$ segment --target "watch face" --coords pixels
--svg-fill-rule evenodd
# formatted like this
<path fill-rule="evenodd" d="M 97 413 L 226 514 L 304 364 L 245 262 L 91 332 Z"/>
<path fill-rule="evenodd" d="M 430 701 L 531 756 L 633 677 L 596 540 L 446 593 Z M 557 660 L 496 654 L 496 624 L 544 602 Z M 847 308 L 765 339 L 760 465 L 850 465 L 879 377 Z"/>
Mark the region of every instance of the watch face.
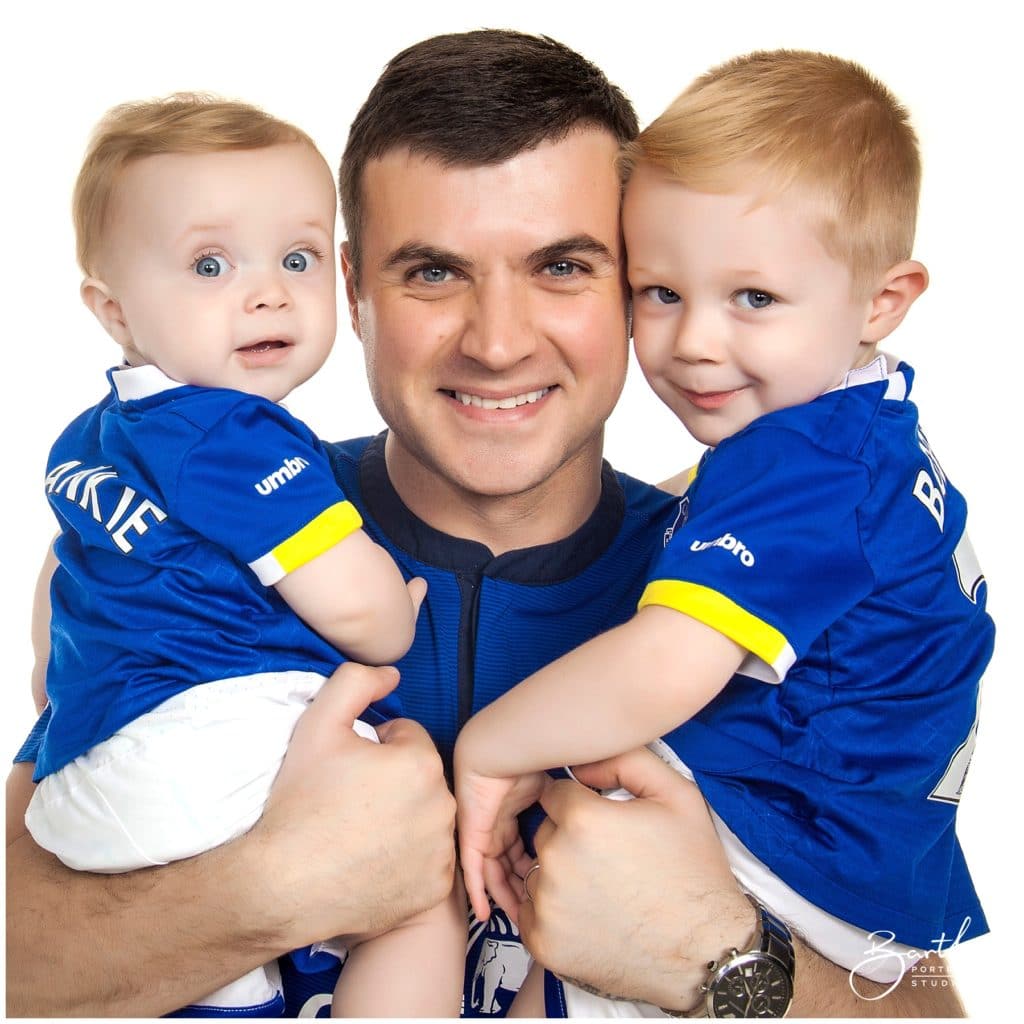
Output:
<path fill-rule="evenodd" d="M 755 952 L 733 959 L 709 984 L 709 1015 L 716 1018 L 784 1017 L 792 1001 L 792 984 L 787 970 L 774 958 Z"/>

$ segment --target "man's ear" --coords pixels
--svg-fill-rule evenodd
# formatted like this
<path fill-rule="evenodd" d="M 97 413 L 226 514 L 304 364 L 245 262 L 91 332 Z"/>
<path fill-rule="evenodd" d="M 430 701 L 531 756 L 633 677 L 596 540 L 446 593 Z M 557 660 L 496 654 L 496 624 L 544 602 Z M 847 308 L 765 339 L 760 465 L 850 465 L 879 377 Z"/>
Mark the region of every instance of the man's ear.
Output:
<path fill-rule="evenodd" d="M 349 241 L 343 241 L 339 249 L 342 273 L 345 281 L 345 288 L 351 326 L 357 337 L 362 341 L 358 310 L 358 297 L 357 276 L 351 258 L 351 249 Z"/>
<path fill-rule="evenodd" d="M 108 285 L 98 278 L 88 277 L 81 283 L 80 294 L 83 302 L 114 340 L 124 349 L 132 345 L 132 337 L 121 305 Z"/>
<path fill-rule="evenodd" d="M 887 273 L 883 282 L 872 298 L 863 341 L 875 345 L 885 338 L 899 325 L 914 302 L 927 288 L 929 279 L 927 269 L 919 261 L 907 260 L 894 265 Z"/>

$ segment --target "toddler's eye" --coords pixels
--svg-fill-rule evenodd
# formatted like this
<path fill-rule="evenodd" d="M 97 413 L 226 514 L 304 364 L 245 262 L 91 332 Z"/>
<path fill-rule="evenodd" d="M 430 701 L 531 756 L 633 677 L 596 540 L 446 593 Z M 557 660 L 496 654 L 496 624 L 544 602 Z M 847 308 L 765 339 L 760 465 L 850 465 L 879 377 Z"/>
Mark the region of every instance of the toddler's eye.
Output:
<path fill-rule="evenodd" d="M 755 310 L 766 308 L 776 301 L 774 297 L 766 292 L 760 291 L 753 289 L 745 289 L 736 294 L 736 303 L 743 308 Z"/>
<path fill-rule="evenodd" d="M 289 253 L 282 259 L 282 266 L 288 270 L 297 273 L 303 272 L 313 265 L 315 258 L 314 254 L 307 250 L 297 250 Z"/>
<path fill-rule="evenodd" d="M 662 304 L 670 304 L 679 303 L 681 300 L 679 295 L 669 288 L 661 286 L 654 286 L 645 289 L 645 293 L 657 303 Z"/>
<path fill-rule="evenodd" d="M 218 276 L 230 269 L 230 265 L 226 259 L 222 256 L 209 254 L 198 258 L 193 264 L 193 270 L 198 276 L 211 278 Z"/>

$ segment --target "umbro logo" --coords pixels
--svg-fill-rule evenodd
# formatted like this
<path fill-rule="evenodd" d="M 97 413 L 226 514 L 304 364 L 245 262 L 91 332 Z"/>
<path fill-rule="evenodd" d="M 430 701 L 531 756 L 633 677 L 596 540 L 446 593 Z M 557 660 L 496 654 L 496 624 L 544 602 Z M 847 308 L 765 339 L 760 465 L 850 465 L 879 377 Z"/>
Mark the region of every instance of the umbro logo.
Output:
<path fill-rule="evenodd" d="M 309 465 L 308 461 L 300 457 L 286 458 L 281 467 L 253 486 L 260 495 L 268 495 L 292 479 Z"/>

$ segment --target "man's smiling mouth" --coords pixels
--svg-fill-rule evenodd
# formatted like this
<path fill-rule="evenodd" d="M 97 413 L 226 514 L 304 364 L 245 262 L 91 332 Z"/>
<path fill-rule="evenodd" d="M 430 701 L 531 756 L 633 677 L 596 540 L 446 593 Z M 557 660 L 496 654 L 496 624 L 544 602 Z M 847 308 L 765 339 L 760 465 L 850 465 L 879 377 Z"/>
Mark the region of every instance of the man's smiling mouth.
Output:
<path fill-rule="evenodd" d="M 454 390 L 444 390 L 445 394 L 459 402 L 464 406 L 473 406 L 487 410 L 510 409 L 527 404 L 533 404 L 546 395 L 553 389 L 549 386 L 538 390 L 533 390 L 500 398 L 486 397 L 470 393 Z"/>

